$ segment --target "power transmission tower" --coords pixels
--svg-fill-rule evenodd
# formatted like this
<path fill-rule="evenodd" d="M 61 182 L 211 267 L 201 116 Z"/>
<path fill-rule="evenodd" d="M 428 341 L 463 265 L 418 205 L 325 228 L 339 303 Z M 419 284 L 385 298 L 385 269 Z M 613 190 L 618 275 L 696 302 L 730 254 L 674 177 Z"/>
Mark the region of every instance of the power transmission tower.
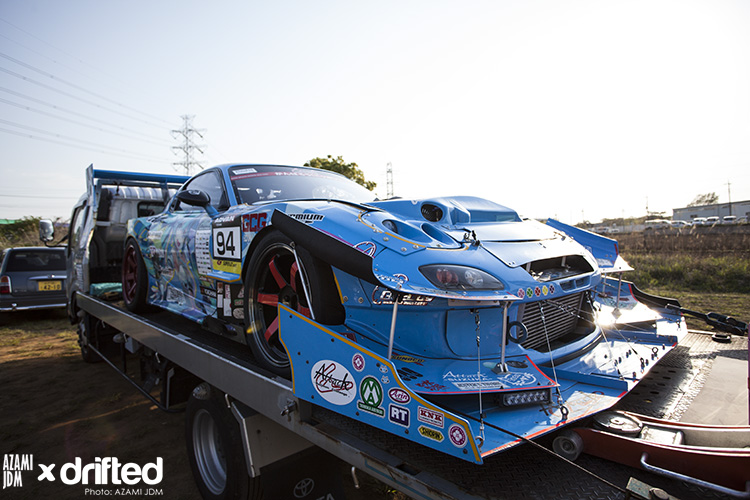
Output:
<path fill-rule="evenodd" d="M 194 166 L 202 170 L 204 167 L 194 159 L 194 150 L 202 154 L 204 153 L 205 146 L 195 144 L 194 137 L 196 135 L 203 139 L 203 133 L 205 133 L 205 129 L 200 130 L 193 128 L 192 121 L 195 115 L 182 115 L 183 125 L 182 129 L 172 130 L 171 133 L 173 137 L 182 141 L 181 145 L 171 147 L 176 155 L 179 150 L 185 155 L 182 161 L 173 163 L 174 166 L 184 169 L 186 175 L 191 175 Z"/>
<path fill-rule="evenodd" d="M 388 161 L 387 166 L 387 170 L 386 174 L 387 180 L 386 179 L 387 187 L 387 200 L 394 197 L 393 174 L 392 167 L 392 163 Z"/>

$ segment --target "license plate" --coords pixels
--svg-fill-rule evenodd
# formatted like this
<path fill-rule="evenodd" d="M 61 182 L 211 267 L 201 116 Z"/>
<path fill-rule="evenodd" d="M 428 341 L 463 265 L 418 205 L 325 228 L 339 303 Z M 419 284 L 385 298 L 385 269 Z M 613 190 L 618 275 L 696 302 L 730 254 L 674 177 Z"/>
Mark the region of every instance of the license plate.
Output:
<path fill-rule="evenodd" d="M 61 281 L 38 281 L 38 291 L 58 291 L 62 290 L 62 286 Z"/>

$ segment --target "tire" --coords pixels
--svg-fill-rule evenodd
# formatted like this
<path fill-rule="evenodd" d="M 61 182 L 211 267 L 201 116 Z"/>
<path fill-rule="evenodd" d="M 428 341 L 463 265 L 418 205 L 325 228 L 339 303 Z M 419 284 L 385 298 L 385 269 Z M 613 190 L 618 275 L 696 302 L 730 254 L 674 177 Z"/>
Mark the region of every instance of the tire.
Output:
<path fill-rule="evenodd" d="M 572 430 L 563 430 L 553 441 L 553 451 L 562 457 L 574 462 L 580 455 L 584 448 L 583 441 L 579 434 Z"/>
<path fill-rule="evenodd" d="M 250 477 L 247 470 L 240 431 L 238 423 L 222 399 L 218 391 L 203 383 L 194 390 L 187 403 L 185 424 L 187 451 L 193 476 L 202 498 L 216 500 L 254 499 L 259 498 L 257 489 L 258 481 Z"/>
<path fill-rule="evenodd" d="M 79 311 L 79 320 L 77 324 L 78 341 L 83 359 L 86 363 L 97 363 L 102 361 L 102 358 L 90 349 L 92 326 L 91 325 L 91 319 L 85 311 Z"/>
<path fill-rule="evenodd" d="M 265 236 L 253 253 L 248 264 L 244 278 L 246 341 L 258 362 L 269 371 L 290 379 L 291 372 L 288 354 L 279 337 L 278 318 L 278 304 L 281 303 L 322 324 L 343 324 L 345 317 L 344 309 L 341 304 L 330 266 L 313 257 L 302 248 L 297 247 L 297 256 L 303 268 L 298 266 L 290 240 L 278 231 L 272 231 Z M 302 280 L 303 275 L 311 296 L 312 308 L 308 302 Z"/>
<path fill-rule="evenodd" d="M 148 312 L 151 308 L 147 305 L 148 282 L 148 277 L 147 273 L 140 249 L 136 241 L 131 238 L 126 243 L 123 257 L 122 272 L 122 292 L 123 300 L 127 309 L 132 312 Z"/>

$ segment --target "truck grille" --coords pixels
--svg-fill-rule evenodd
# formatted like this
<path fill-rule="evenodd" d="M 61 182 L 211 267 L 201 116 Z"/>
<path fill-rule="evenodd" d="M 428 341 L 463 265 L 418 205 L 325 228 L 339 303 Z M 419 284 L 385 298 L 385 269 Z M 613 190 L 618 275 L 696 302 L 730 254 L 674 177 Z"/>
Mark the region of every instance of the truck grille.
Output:
<path fill-rule="evenodd" d="M 547 339 L 545 335 L 545 326 L 550 343 L 572 332 L 576 327 L 578 323 L 584 292 L 580 292 L 557 299 L 533 302 L 519 305 L 518 319 L 525 325 L 528 331 L 528 339 L 522 343 L 523 348 L 547 352 Z M 542 319 L 542 310 L 544 315 L 544 323 Z"/>

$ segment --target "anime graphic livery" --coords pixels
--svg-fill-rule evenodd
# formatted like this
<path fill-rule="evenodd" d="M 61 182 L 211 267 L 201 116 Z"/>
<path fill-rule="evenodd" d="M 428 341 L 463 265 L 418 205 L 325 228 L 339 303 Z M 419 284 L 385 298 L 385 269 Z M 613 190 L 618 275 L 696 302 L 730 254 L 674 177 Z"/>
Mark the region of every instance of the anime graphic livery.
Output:
<path fill-rule="evenodd" d="M 224 165 L 205 170 L 187 181 L 160 215 L 130 220 L 123 263 L 123 297 L 131 311 L 157 305 L 200 323 L 209 330 L 247 344 L 261 368 L 290 379 L 298 397 L 465 460 L 481 463 L 484 457 L 547 432 L 614 405 L 675 345 L 686 330 L 683 318 L 665 307 L 671 301 L 646 295 L 617 277 L 631 268 L 618 256 L 617 242 L 552 220 L 545 224 L 521 219 L 515 211 L 487 200 L 471 197 L 378 201 L 369 191 L 337 174 L 312 168 L 260 165 Z"/>

